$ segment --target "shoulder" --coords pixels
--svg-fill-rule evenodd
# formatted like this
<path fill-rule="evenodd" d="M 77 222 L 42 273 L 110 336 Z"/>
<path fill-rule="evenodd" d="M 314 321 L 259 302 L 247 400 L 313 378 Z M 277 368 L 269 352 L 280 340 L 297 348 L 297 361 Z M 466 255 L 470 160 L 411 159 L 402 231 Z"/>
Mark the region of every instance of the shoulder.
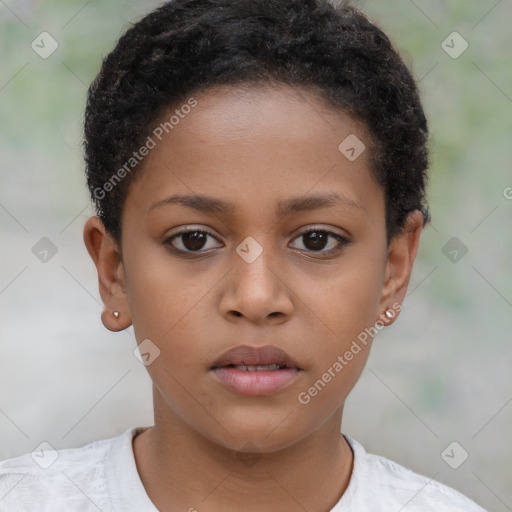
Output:
<path fill-rule="evenodd" d="M 116 441 L 127 435 L 132 429 L 119 436 L 112 438 L 95 441 L 81 447 L 54 450 L 48 443 L 36 451 L 0 461 L 0 510 L 25 512 L 34 510 L 35 504 L 40 512 L 71 509 L 89 511 L 98 509 L 106 511 L 111 509 L 108 500 L 108 494 L 105 489 L 104 462 Z"/>
<path fill-rule="evenodd" d="M 353 474 L 346 493 L 347 501 L 352 501 L 350 509 L 356 504 L 373 510 L 389 510 L 390 505 L 396 506 L 398 510 L 403 508 L 409 512 L 429 511 L 444 512 L 486 512 L 481 507 L 457 491 L 433 479 L 418 474 L 384 457 L 367 453 L 361 444 L 345 435 L 354 453 L 354 465 Z M 334 511 L 345 510 L 341 508 Z"/>

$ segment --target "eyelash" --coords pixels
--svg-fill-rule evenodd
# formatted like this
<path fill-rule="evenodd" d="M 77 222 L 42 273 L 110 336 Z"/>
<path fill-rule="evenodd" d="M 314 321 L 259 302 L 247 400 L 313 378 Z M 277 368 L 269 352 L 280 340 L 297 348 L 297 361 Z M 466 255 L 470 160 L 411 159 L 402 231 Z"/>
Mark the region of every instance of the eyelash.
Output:
<path fill-rule="evenodd" d="M 325 234 L 330 238 L 332 237 L 338 241 L 338 246 L 327 251 L 323 250 L 315 251 L 306 249 L 301 251 L 311 254 L 330 254 L 338 252 L 345 246 L 349 244 L 350 240 L 334 232 L 319 228 L 313 227 L 300 233 L 294 238 L 294 240 L 314 232 Z M 217 240 L 215 236 L 208 231 L 196 228 L 190 228 L 178 232 L 172 235 L 172 236 L 165 240 L 164 244 L 168 246 L 171 251 L 177 254 L 186 256 L 191 255 L 198 255 L 205 254 L 210 250 L 206 250 L 195 251 L 178 249 L 171 244 L 175 239 L 188 233 L 197 233 L 206 234 Z"/>

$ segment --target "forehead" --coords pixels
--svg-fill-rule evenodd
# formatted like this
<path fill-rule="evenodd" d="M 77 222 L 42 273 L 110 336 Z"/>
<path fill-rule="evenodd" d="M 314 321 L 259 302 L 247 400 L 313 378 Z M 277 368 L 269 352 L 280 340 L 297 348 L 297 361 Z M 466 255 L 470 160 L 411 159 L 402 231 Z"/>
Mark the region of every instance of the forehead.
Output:
<path fill-rule="evenodd" d="M 158 203 L 179 204 L 180 200 L 168 201 L 170 196 L 189 196 L 204 196 L 202 201 L 195 200 L 196 205 L 232 214 L 240 209 L 237 205 L 254 203 L 273 209 L 279 214 L 301 208 L 296 198 L 322 195 L 336 197 L 346 206 L 355 205 L 364 210 L 376 204 L 376 195 L 383 195 L 370 170 L 369 148 L 371 144 L 364 125 L 342 112 L 332 109 L 315 93 L 296 87 L 282 86 L 241 88 L 230 86 L 223 86 L 192 96 L 196 106 L 180 110 L 180 104 L 166 112 L 149 132 L 156 144 L 142 162 L 144 171 L 134 183 L 128 197 L 142 210 L 148 213 Z M 347 140 L 362 153 L 354 159 L 347 158 L 343 144 Z M 217 203 L 205 201 L 205 197 L 221 199 Z"/>

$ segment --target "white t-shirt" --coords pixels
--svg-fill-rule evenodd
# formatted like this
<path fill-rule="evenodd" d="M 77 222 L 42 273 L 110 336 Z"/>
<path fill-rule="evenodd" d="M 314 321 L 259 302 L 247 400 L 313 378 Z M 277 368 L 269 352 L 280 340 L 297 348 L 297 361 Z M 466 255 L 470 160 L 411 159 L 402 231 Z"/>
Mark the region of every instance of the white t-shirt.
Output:
<path fill-rule="evenodd" d="M 117 437 L 95 441 L 82 447 L 57 450 L 53 452 L 43 447 L 41 452 L 26 454 L 0 462 L 0 512 L 159 512 L 148 496 L 137 471 L 132 442 L 133 436 L 148 427 L 132 427 Z M 354 453 L 354 466 L 349 485 L 341 499 L 330 512 L 416 512 L 420 511 L 451 512 L 486 512 L 481 507 L 453 489 L 415 473 L 385 458 L 367 453 L 357 441 L 345 436 Z"/>

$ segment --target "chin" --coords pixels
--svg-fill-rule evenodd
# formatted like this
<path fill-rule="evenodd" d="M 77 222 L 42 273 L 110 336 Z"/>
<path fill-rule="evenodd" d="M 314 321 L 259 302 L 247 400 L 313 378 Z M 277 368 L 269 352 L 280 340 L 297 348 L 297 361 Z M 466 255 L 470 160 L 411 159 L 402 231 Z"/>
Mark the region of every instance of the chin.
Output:
<path fill-rule="evenodd" d="M 221 427 L 217 428 L 215 433 L 211 432 L 206 436 L 212 441 L 228 449 L 240 452 L 272 453 L 286 448 L 294 444 L 307 435 L 306 431 L 299 430 L 300 422 L 292 419 L 294 415 L 280 414 L 246 414 L 238 418 L 232 416 L 229 421 L 223 424 L 226 430 Z"/>

